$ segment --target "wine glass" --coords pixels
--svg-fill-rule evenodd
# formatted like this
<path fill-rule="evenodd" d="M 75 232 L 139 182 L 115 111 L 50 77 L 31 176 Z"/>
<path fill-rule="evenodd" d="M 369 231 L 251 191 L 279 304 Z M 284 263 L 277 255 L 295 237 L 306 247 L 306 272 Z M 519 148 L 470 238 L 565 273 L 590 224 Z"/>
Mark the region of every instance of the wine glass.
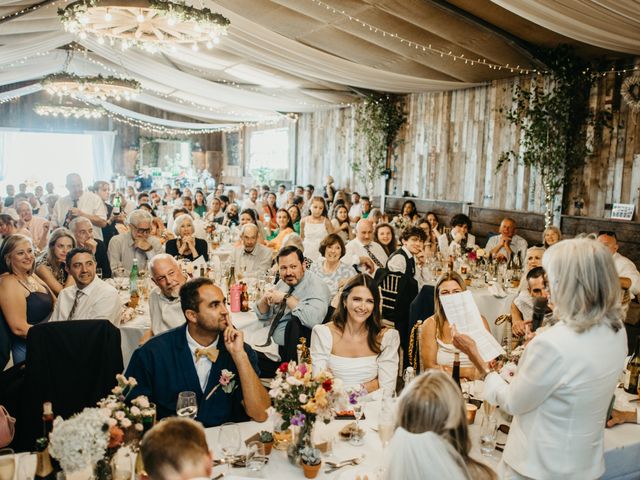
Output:
<path fill-rule="evenodd" d="M 195 392 L 189 391 L 184 391 L 179 393 L 176 408 L 176 412 L 179 417 L 184 417 L 194 419 L 197 417 L 198 408 Z"/>
<path fill-rule="evenodd" d="M 497 426 L 497 420 L 491 416 L 485 416 L 482 420 L 480 432 L 480 442 L 481 440 L 480 448 L 483 456 L 492 456 L 492 453 L 496 446 Z"/>
<path fill-rule="evenodd" d="M 226 423 L 221 425 L 218 436 L 218 441 L 219 447 L 222 452 L 229 471 L 235 455 L 239 452 L 241 445 L 240 431 L 238 425 L 233 423 Z"/>
<path fill-rule="evenodd" d="M 355 428 L 352 432 L 349 442 L 350 444 L 355 446 L 359 446 L 363 444 L 363 433 L 359 427 L 359 422 L 363 415 L 364 411 L 362 403 L 360 397 L 356 403 L 352 405 L 352 408 L 356 422 L 355 423 Z"/>

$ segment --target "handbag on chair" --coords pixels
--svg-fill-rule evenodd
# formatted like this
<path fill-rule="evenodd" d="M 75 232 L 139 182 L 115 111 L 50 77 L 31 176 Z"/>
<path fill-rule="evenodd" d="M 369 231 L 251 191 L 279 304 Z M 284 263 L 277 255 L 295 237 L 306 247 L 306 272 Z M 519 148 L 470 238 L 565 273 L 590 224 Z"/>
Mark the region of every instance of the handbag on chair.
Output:
<path fill-rule="evenodd" d="M 4 448 L 12 442 L 14 436 L 15 430 L 15 419 L 11 417 L 9 413 L 4 406 L 0 405 L 0 448 Z"/>

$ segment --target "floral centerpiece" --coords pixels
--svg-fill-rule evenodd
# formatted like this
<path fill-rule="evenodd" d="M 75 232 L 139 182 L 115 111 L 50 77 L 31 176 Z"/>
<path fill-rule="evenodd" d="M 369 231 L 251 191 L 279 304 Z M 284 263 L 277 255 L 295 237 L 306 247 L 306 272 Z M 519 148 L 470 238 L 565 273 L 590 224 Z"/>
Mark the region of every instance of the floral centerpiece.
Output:
<path fill-rule="evenodd" d="M 410 220 L 405 217 L 401 215 L 398 215 L 394 217 L 390 223 L 394 228 L 401 232 L 406 228 L 411 225 L 411 224 Z"/>
<path fill-rule="evenodd" d="M 156 413 L 155 406 L 144 396 L 139 396 L 127 403 L 127 398 L 138 382 L 132 377 L 127 378 L 120 374 L 116 376 L 117 384 L 110 395 L 100 400 L 95 408 L 86 408 L 80 413 L 67 420 L 55 419 L 50 441 L 50 452 L 53 457 L 59 460 L 64 472 L 74 472 L 92 466 L 96 480 L 112 479 L 111 459 L 122 446 L 128 446 L 136 453 L 142 435 L 155 424 Z"/>
<path fill-rule="evenodd" d="M 282 417 L 281 430 L 292 426 L 300 432 L 296 441 L 291 444 L 290 455 L 298 458 L 299 449 L 303 446 L 311 444 L 311 433 L 314 423 L 319 419 L 329 421 L 334 408 L 342 397 L 341 382 L 333 377 L 327 370 L 313 376 L 311 364 L 305 363 L 298 364 L 294 361 L 282 363 L 278 369 L 275 377 L 270 386 L 269 394 L 273 402 L 273 410 Z"/>

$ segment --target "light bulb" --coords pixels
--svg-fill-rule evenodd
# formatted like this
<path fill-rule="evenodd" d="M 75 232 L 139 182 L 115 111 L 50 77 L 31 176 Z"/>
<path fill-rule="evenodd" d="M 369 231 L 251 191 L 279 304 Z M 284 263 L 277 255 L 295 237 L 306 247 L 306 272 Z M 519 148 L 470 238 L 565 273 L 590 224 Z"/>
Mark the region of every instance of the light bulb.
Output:
<path fill-rule="evenodd" d="M 140 23 L 144 22 L 145 18 L 141 11 L 136 17 L 136 20 Z"/>

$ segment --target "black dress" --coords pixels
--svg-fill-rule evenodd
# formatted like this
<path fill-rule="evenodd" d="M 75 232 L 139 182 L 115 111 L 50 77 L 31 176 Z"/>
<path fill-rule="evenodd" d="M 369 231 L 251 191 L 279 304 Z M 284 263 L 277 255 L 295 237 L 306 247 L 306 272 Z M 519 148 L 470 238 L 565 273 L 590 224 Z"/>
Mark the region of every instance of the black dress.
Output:
<path fill-rule="evenodd" d="M 177 243 L 177 239 L 171 239 L 166 242 L 165 247 L 165 251 L 166 253 L 175 257 L 181 257 L 187 260 L 192 261 L 196 259 L 193 256 L 190 251 L 187 255 L 180 255 L 178 251 Z M 208 246 L 206 241 L 202 239 L 196 238 L 195 241 L 195 246 L 198 256 L 203 256 L 204 260 L 208 262 Z"/>
<path fill-rule="evenodd" d="M 53 310 L 53 300 L 50 292 L 30 292 L 26 299 L 26 317 L 28 325 L 36 325 L 48 321 Z M 26 340 L 11 333 L 11 346 L 14 364 L 24 361 L 26 356 Z"/>

